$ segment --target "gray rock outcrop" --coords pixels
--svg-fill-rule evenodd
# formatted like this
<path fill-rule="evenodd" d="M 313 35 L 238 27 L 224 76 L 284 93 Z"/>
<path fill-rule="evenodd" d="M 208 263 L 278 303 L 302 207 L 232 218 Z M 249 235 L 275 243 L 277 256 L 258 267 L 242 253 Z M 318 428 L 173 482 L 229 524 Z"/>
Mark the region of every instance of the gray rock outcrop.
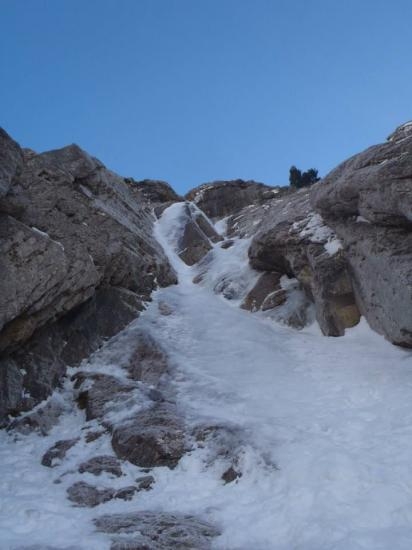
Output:
<path fill-rule="evenodd" d="M 309 299 L 314 302 L 317 320 L 324 334 L 332 336 L 342 335 L 345 329 L 354 325 L 359 321 L 359 313 L 346 260 L 335 233 L 312 208 L 309 201 L 310 190 L 303 190 L 280 199 L 274 199 L 261 207 L 259 229 L 252 242 L 249 252 L 250 263 L 255 269 L 285 275 L 289 278 L 296 278 Z M 248 233 L 250 221 L 243 220 L 238 216 L 238 229 Z M 254 217 L 259 214 L 256 210 L 245 213 L 245 217 Z"/>
<path fill-rule="evenodd" d="M 220 238 L 217 233 L 200 210 L 196 209 L 190 204 L 186 204 L 184 210 L 183 214 L 185 218 L 182 227 L 182 233 L 178 241 L 178 253 L 180 258 L 189 266 L 193 265 L 201 260 L 212 248 L 212 242 L 217 242 Z"/>
<path fill-rule="evenodd" d="M 203 184 L 189 191 L 185 196 L 186 200 L 192 201 L 195 204 L 212 219 L 225 217 L 233 214 L 248 205 L 260 203 L 272 198 L 277 195 L 285 193 L 286 188 L 273 187 L 253 181 L 248 181 L 238 179 L 226 181 L 217 181 Z"/>
<path fill-rule="evenodd" d="M 407 123 L 396 130 L 386 143 L 374 146 L 344 162 L 334 170 L 319 184 L 315 186 L 311 194 L 311 203 L 338 235 L 343 244 L 359 309 L 374 329 L 396 344 L 412 347 L 412 318 L 411 314 L 412 290 L 412 123 Z"/>
<path fill-rule="evenodd" d="M 48 396 L 64 375 L 66 366 L 75 364 L 95 350 L 106 338 L 114 335 L 139 314 L 154 288 L 176 283 L 176 276 L 161 248 L 153 236 L 153 207 L 165 201 L 169 203 L 179 198 L 166 183 L 145 181 L 138 183 L 122 178 L 106 169 L 103 164 L 74 145 L 41 154 L 22 150 L 5 132 L 0 131 L 0 277 L 2 284 L 0 292 L 0 375 L 3 383 L 0 393 L 0 425 L 4 423 L 8 414 L 15 414 L 32 406 Z"/>
<path fill-rule="evenodd" d="M 217 232 L 202 211 L 192 203 L 187 202 L 182 205 L 175 205 L 178 207 L 177 218 L 174 222 L 174 226 L 171 230 L 173 234 L 174 248 L 177 254 L 183 262 L 190 266 L 194 265 L 206 256 L 209 251 L 213 248 L 213 244 L 223 239 Z"/>
<path fill-rule="evenodd" d="M 65 375 L 67 366 L 76 365 L 139 315 L 155 287 L 176 283 L 176 276 L 153 232 L 154 219 L 171 203 L 182 200 L 167 183 L 155 180 L 136 181 L 116 175 L 75 145 L 40 154 L 21 148 L 4 130 L 0 130 L 0 351 L 0 426 L 5 426 L 11 417 L 30 410 L 49 396 Z M 358 322 L 361 313 L 375 330 L 397 345 L 412 346 L 412 155 L 412 122 L 397 128 L 384 143 L 370 148 L 342 163 L 322 180 L 308 189 L 275 188 L 251 181 L 235 180 L 202 185 L 186 194 L 186 204 L 177 244 L 179 257 L 190 266 L 203 261 L 205 270 L 215 243 L 222 239 L 208 219 L 227 218 L 228 247 L 236 237 L 252 238 L 249 254 L 251 267 L 263 273 L 263 278 L 244 300 L 243 307 L 265 311 L 286 309 L 292 292 L 275 281 L 283 277 L 296 282 L 298 310 L 287 317 L 295 327 L 305 323 L 308 301 L 314 304 L 317 319 L 324 334 L 337 336 Z M 164 358 L 151 356 L 150 342 L 129 368 L 129 381 L 99 377 L 81 396 L 88 418 L 100 418 L 109 398 L 121 400 L 134 391 L 139 382 L 158 384 L 166 369 Z M 49 431 L 59 408 L 49 404 L 13 424 L 18 430 Z M 230 282 L 223 278 L 215 290 L 230 298 L 234 296 Z M 162 393 L 154 388 L 152 398 L 162 403 Z M 275 282 L 268 286 L 262 283 L 273 278 Z M 201 282 L 203 271 L 194 278 Z"/>
<path fill-rule="evenodd" d="M 356 325 L 362 313 L 373 328 L 395 344 L 412 347 L 412 318 L 410 311 L 412 294 L 412 123 L 408 123 L 396 129 L 386 143 L 374 146 L 342 163 L 321 181 L 308 189 L 284 192 L 261 201 L 251 201 L 242 209 L 237 209 L 227 222 L 227 236 L 232 237 L 253 237 L 249 253 L 251 266 L 259 271 L 282 274 L 298 280 L 308 299 L 315 304 L 317 319 L 324 334 L 337 336 L 344 333 L 345 328 Z M 213 196 L 212 204 L 225 202 L 226 192 L 222 184 L 210 189 L 198 190 L 197 205 L 204 204 L 210 215 L 212 208 L 207 201 Z M 243 305 L 253 309 L 256 299 L 252 292 Z M 266 301 L 265 308 L 281 299 L 279 294 Z M 228 213 L 221 211 L 221 217 Z"/>

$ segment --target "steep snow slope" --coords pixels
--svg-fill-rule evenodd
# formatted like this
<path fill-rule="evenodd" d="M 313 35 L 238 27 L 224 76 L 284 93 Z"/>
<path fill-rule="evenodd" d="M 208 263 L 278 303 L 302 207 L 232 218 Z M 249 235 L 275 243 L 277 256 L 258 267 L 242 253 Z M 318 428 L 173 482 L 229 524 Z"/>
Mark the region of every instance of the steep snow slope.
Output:
<path fill-rule="evenodd" d="M 175 369 L 175 385 L 180 407 L 185 411 L 188 434 L 192 428 L 216 426 L 227 428 L 212 444 L 194 444 L 175 469 L 156 468 L 154 490 L 138 494 L 132 502 L 113 501 L 99 506 L 98 511 L 73 509 L 64 497 L 65 484 L 53 485 L 49 471 L 39 465 L 42 453 L 57 439 L 72 437 L 84 420 L 82 412 L 73 412 L 70 383 L 61 396 L 68 408 L 59 425 L 46 439 L 33 435 L 15 442 L 6 434 L 1 432 L 0 521 L 0 548 L 7 550 L 34 543 L 50 544 L 57 548 L 109 549 L 109 541 L 92 532 L 91 518 L 106 512 L 133 510 L 158 510 L 196 514 L 221 527 L 222 535 L 214 540 L 215 548 L 230 550 L 410 550 L 412 537 L 412 354 L 387 343 L 363 322 L 340 339 L 324 338 L 315 325 L 299 332 L 273 323 L 264 317 L 241 310 L 209 290 L 207 281 L 215 281 L 210 273 L 204 287 L 191 283 L 199 268 L 185 266 L 174 253 L 180 203 L 167 209 L 155 230 L 179 276 L 179 285 L 157 291 L 146 312 L 122 334 L 126 346 L 137 327 L 145 327 L 161 339 Z M 231 464 L 242 476 L 226 485 L 221 477 Z M 233 249 L 244 255 L 242 242 L 227 250 L 231 271 L 236 264 Z M 209 263 L 209 269 L 223 270 L 224 251 L 218 251 L 218 261 Z M 111 370 L 113 357 L 101 355 L 101 369 Z M 159 303 L 168 304 L 171 315 L 159 316 Z M 139 473 L 131 464 L 126 474 L 132 479 Z M 99 444 L 104 453 L 109 442 L 103 438 Z M 72 455 L 73 464 L 82 459 Z M 239 267 L 245 261 L 239 256 Z"/>
<path fill-rule="evenodd" d="M 218 463 L 206 472 L 200 451 L 186 458 L 164 487 L 176 500 L 173 505 L 180 510 L 208 511 L 210 519 L 221 523 L 224 532 L 216 547 L 236 549 L 367 549 L 410 548 L 412 537 L 412 400 L 412 353 L 394 347 L 370 330 L 364 322 L 340 339 L 324 338 L 315 326 L 299 332 L 276 325 L 256 315 L 230 307 L 225 300 L 191 283 L 191 270 L 174 258 L 173 245 L 167 238 L 179 205 L 175 205 L 158 224 L 158 232 L 182 283 L 162 291 L 162 299 L 172 304 L 174 315 L 156 321 L 179 372 L 178 388 L 180 399 L 196 423 L 201 415 L 207 423 L 227 423 L 241 427 L 244 435 L 241 454 L 243 475 L 235 485 L 221 485 Z"/>

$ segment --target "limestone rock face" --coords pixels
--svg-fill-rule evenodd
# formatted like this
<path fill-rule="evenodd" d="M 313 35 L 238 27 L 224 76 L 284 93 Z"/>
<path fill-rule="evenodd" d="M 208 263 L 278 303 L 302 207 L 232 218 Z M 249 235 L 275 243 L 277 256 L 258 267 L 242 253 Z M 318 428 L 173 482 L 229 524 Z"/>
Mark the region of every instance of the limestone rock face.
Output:
<path fill-rule="evenodd" d="M 273 272 L 297 279 L 308 297 L 315 305 L 317 319 L 324 334 L 334 336 L 343 335 L 345 328 L 355 325 L 359 320 L 359 314 L 346 260 L 341 245 L 334 232 L 312 208 L 309 199 L 310 190 L 302 190 L 282 199 L 275 199 L 263 206 L 267 207 L 260 213 L 261 220 L 258 232 L 253 239 L 249 251 L 250 263 L 255 269 Z M 248 231 L 248 223 L 244 220 L 238 220 L 243 231 Z M 244 215 L 255 217 L 258 213 L 255 211 Z"/>
<path fill-rule="evenodd" d="M 314 187 L 311 196 L 312 206 L 317 209 L 343 242 L 359 309 L 373 328 L 394 343 L 412 347 L 412 318 L 411 312 L 412 299 L 412 123 L 407 123 L 396 130 L 386 143 L 372 147 L 344 162 L 334 170 L 319 184 Z"/>
<path fill-rule="evenodd" d="M 195 203 L 209 218 L 222 218 L 233 214 L 248 205 L 260 203 L 284 192 L 280 187 L 271 187 L 264 184 L 253 181 L 238 180 L 218 181 L 203 184 L 188 192 L 185 198 Z"/>
<path fill-rule="evenodd" d="M 398 129 L 386 143 L 374 146 L 342 163 L 325 177 L 320 185 L 315 186 L 311 195 L 311 200 L 314 207 L 319 213 L 327 219 L 356 217 L 360 216 L 373 224 L 399 227 L 412 225 L 412 136 L 411 125 L 402 130 Z"/>
<path fill-rule="evenodd" d="M 201 260 L 207 253 L 212 248 L 208 240 L 195 221 L 190 218 L 185 225 L 183 234 L 179 244 L 180 244 L 180 251 L 179 256 L 189 266 L 193 265 Z"/>
<path fill-rule="evenodd" d="M 298 191 L 272 188 L 251 182 L 237 180 L 205 184 L 189 192 L 186 198 L 191 200 L 211 218 L 227 218 L 227 237 L 253 238 L 249 253 L 251 266 L 258 271 L 283 275 L 298 281 L 309 300 L 315 304 L 317 321 L 325 334 L 337 336 L 343 334 L 345 328 L 356 325 L 362 313 L 371 326 L 395 344 L 412 346 L 412 317 L 410 313 L 412 297 L 412 121 L 394 130 L 386 143 L 374 146 L 342 163 L 321 181 L 310 188 Z M 261 309 L 266 296 L 261 300 L 253 295 L 257 287 L 243 303 L 246 308 Z M 281 306 L 286 293 L 278 293 L 266 301 L 264 309 Z"/>
<path fill-rule="evenodd" d="M 53 294 L 57 295 L 59 285 L 63 285 L 68 271 L 67 260 L 62 247 L 57 242 L 53 241 L 44 234 L 37 231 L 7 215 L 0 215 L 0 252 L 2 260 L 0 267 L 1 278 L 2 282 L 1 295 L 2 306 L 0 310 L 0 330 L 10 321 L 15 321 L 4 331 L 0 333 L 0 346 L 4 348 L 11 342 L 15 342 L 26 339 L 34 331 L 35 321 L 30 322 L 30 313 L 34 316 L 47 307 L 52 299 Z M 17 320 L 18 313 L 25 312 L 26 321 Z M 37 276 L 40 272 L 44 273 L 42 277 Z"/>
<path fill-rule="evenodd" d="M 374 329 L 396 344 L 412 346 L 412 318 L 410 311 L 412 294 L 412 123 L 407 123 L 396 130 L 384 144 L 374 146 L 342 163 L 321 181 L 310 188 L 244 208 L 227 221 L 229 236 L 253 237 L 249 253 L 251 265 L 257 270 L 280 273 L 297 279 L 309 298 L 315 303 L 317 320 L 326 335 L 342 335 L 345 328 L 357 324 L 361 313 Z"/>
<path fill-rule="evenodd" d="M 218 234 L 207 218 L 194 204 L 186 203 L 180 211 L 179 216 L 179 234 L 176 235 L 177 247 L 176 251 L 179 256 L 187 265 L 191 266 L 199 262 L 212 248 L 212 244 L 222 240 L 221 236 Z"/>
<path fill-rule="evenodd" d="M 41 154 L 22 149 L 1 129 L 0 134 L 0 280 L 0 375 L 5 384 L 0 390 L 0 426 L 8 413 L 15 414 L 32 406 L 48 396 L 64 374 L 67 365 L 74 365 L 95 350 L 106 338 L 114 335 L 137 316 L 157 285 L 165 286 L 176 282 L 176 276 L 153 233 L 153 206 L 174 201 L 179 198 L 166 183 L 145 181 L 140 184 L 120 177 L 106 169 L 103 164 L 74 145 Z"/>

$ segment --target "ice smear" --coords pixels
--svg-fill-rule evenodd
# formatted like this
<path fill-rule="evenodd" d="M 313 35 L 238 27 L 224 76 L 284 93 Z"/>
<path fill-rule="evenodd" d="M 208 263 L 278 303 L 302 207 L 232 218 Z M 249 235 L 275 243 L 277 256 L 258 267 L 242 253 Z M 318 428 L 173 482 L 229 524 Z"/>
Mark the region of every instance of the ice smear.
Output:
<path fill-rule="evenodd" d="M 324 246 L 325 250 L 329 253 L 328 254 L 332 256 L 342 249 L 342 245 L 341 241 L 337 238 L 333 238 L 329 240 L 324 244 Z"/>
<path fill-rule="evenodd" d="M 214 225 L 215 229 L 220 235 L 225 236 L 227 232 L 227 224 L 230 217 L 231 216 L 227 216 L 215 222 Z"/>
<path fill-rule="evenodd" d="M 318 550 L 410 548 L 412 533 L 412 482 L 410 458 L 412 451 L 412 380 L 411 353 L 393 346 L 369 329 L 365 321 L 339 339 L 322 337 L 316 324 L 298 333 L 255 315 L 233 308 L 200 286 L 183 284 L 162 291 L 162 299 L 174 303 L 175 315 L 153 320 L 169 346 L 169 352 L 178 370 L 179 401 L 192 421 L 204 420 L 241 426 L 246 434 L 243 458 L 243 475 L 237 483 L 225 485 L 220 481 L 221 463 L 206 468 L 201 449 L 186 456 L 174 472 L 163 472 L 153 492 L 143 495 L 143 499 L 168 509 L 205 514 L 210 521 L 220 523 L 224 533 L 216 542 L 216 549 L 288 550 L 292 548 Z"/>
<path fill-rule="evenodd" d="M 329 255 L 334 255 L 343 247 L 341 242 L 332 229 L 325 224 L 321 216 L 317 213 L 312 213 L 308 218 L 302 222 L 295 222 L 292 226 L 294 230 L 300 230 L 300 236 L 309 238 L 311 242 L 323 244 L 326 251 Z"/>
<path fill-rule="evenodd" d="M 250 245 L 250 239 L 239 239 L 235 238 L 230 248 L 224 249 L 218 243 L 208 254 L 193 270 L 194 274 L 201 275 L 201 280 L 199 284 L 213 292 L 221 295 L 230 301 L 233 306 L 239 306 L 248 292 L 253 286 L 260 275 L 249 266 L 248 255 L 248 249 Z"/>

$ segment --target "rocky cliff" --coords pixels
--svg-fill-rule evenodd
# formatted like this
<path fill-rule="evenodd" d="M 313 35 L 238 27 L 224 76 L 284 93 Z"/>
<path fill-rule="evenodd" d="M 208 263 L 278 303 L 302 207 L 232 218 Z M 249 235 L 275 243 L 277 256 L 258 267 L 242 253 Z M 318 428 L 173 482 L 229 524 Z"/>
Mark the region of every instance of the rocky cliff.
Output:
<path fill-rule="evenodd" d="M 0 538 L 10 550 L 66 549 L 183 548 L 210 549 L 220 536 L 219 548 L 247 535 L 239 526 L 238 512 L 250 529 L 250 508 L 262 502 L 254 540 L 269 532 L 269 539 L 249 546 L 269 548 L 278 533 L 296 530 L 273 527 L 276 517 L 290 518 L 290 494 L 300 494 L 302 466 L 309 487 L 338 494 L 337 523 L 341 533 L 342 499 L 341 476 L 324 475 L 336 468 L 336 456 L 362 441 L 361 460 L 353 459 L 356 495 L 363 470 L 358 463 L 366 464 L 364 482 L 387 461 L 392 492 L 392 471 L 398 471 L 400 486 L 410 461 L 408 422 L 410 395 L 408 352 L 384 341 L 363 322 L 343 339 L 323 339 L 314 318 L 325 335 L 341 336 L 364 317 L 372 328 L 396 345 L 412 347 L 412 123 L 398 128 L 388 140 L 346 161 L 318 183 L 307 189 L 274 188 L 246 180 L 221 181 L 196 187 L 183 199 L 165 182 L 120 177 L 75 145 L 41 154 L 22 148 L 1 130 L 0 134 L 0 411 L 1 460 L 5 474 L 0 494 L 8 518 Z M 370 452 L 395 433 L 397 438 L 389 462 L 386 449 L 375 457 Z M 404 454 L 405 462 L 394 469 L 391 462 Z M 313 522 L 313 497 L 309 498 L 309 522 Z M 361 493 L 355 522 L 365 502 Z M 399 502 L 389 499 L 397 511 Z"/>
<path fill-rule="evenodd" d="M 40 154 L 22 148 L 2 130 L 0 134 L 0 245 L 1 249 L 0 328 L 0 417 L 4 423 L 7 417 L 29 409 L 49 395 L 65 374 L 67 366 L 76 365 L 138 315 L 156 287 L 176 283 L 175 274 L 153 232 L 154 219 L 169 205 L 182 199 L 164 182 L 146 180 L 139 182 L 116 175 L 75 145 Z M 228 249 L 237 238 L 250 239 L 249 262 L 256 275 L 255 285 L 243 299 L 242 308 L 283 313 L 279 318 L 298 328 L 311 320 L 311 306 L 325 335 L 338 336 L 364 316 L 372 327 L 396 345 L 412 346 L 412 164 L 412 124 L 398 128 L 385 142 L 347 160 L 311 188 L 294 192 L 286 188 L 273 188 L 253 181 L 233 180 L 205 184 L 187 193 L 178 254 L 189 266 L 201 262 L 197 282 L 204 280 L 214 253 L 212 249 L 222 239 L 208 219 L 226 220 L 226 238 L 220 249 Z M 235 275 L 224 274 L 214 286 L 233 299 L 235 287 L 245 289 L 242 269 Z"/>
<path fill-rule="evenodd" d="M 232 215 L 243 207 L 254 204 L 259 204 L 271 198 L 275 195 L 281 195 L 288 191 L 285 188 L 273 187 L 253 181 L 248 181 L 237 179 L 227 181 L 221 180 L 203 184 L 190 191 L 185 195 L 185 199 L 192 202 L 213 219 L 217 219 Z"/>
<path fill-rule="evenodd" d="M 241 200 L 233 202 L 232 211 L 225 206 L 231 195 L 236 195 L 234 182 L 220 183 L 216 186 L 203 186 L 188 193 L 210 215 L 229 216 L 227 223 L 228 236 L 252 239 L 249 251 L 250 265 L 257 270 L 276 274 L 272 286 L 264 285 L 266 295 L 279 293 L 282 289 L 278 282 L 282 276 L 295 280 L 309 302 L 314 303 L 317 321 L 325 335 L 338 336 L 358 322 L 362 314 L 371 326 L 393 343 L 408 347 L 412 346 L 412 316 L 410 312 L 412 299 L 412 122 L 398 128 L 383 144 L 374 146 L 342 163 L 322 180 L 310 188 L 294 192 L 265 192 L 256 200 L 256 187 L 245 182 L 239 183 Z M 254 293 L 261 292 L 262 284 L 258 282 Z M 261 295 L 258 310 L 262 305 L 266 296 Z M 249 297 L 246 304 L 256 303 Z M 248 201 L 249 192 L 255 199 Z"/>
<path fill-rule="evenodd" d="M 41 154 L 22 149 L 3 130 L 0 134 L 0 280 L 0 420 L 29 408 L 48 396 L 64 375 L 67 366 L 76 364 L 89 355 L 107 338 L 115 334 L 137 316 L 157 285 L 163 286 L 175 283 L 176 277 L 161 248 L 153 236 L 153 206 L 177 200 L 177 196 L 166 183 L 145 181 L 140 184 L 116 175 L 75 145 Z"/>

